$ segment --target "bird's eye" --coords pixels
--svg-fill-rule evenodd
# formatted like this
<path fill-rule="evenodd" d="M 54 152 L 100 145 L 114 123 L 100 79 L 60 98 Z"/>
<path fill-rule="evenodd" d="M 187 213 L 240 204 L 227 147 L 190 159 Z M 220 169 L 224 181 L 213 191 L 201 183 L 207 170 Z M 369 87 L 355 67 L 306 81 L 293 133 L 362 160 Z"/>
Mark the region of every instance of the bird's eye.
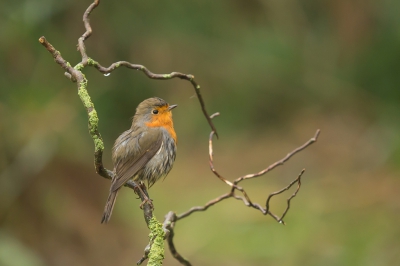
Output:
<path fill-rule="evenodd" d="M 158 110 L 153 110 L 152 113 L 154 114 L 158 114 Z"/>

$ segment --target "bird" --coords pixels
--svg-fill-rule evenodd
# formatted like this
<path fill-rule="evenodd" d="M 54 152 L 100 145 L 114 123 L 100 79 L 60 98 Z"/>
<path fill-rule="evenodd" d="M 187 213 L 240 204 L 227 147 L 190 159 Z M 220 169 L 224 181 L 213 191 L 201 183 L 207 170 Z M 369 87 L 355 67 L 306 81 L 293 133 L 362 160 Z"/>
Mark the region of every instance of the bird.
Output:
<path fill-rule="evenodd" d="M 146 182 L 149 188 L 162 177 L 166 177 L 172 168 L 176 157 L 177 145 L 177 138 L 172 119 L 172 110 L 178 105 L 170 105 L 163 99 L 157 97 L 153 97 L 143 101 L 137 106 L 135 114 L 133 118 L 131 128 L 122 133 L 116 140 L 112 149 L 112 159 L 114 166 L 114 176 L 111 183 L 109 194 L 105 207 L 101 223 L 109 223 L 118 192 L 125 183 L 131 180 L 142 184 Z"/>

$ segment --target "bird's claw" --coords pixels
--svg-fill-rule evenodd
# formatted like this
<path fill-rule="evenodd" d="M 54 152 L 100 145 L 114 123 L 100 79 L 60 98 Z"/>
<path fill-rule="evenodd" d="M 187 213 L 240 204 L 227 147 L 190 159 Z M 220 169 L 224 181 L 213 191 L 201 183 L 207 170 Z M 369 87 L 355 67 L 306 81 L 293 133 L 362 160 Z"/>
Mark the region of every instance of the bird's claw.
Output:
<path fill-rule="evenodd" d="M 152 201 L 152 200 L 146 197 L 142 202 L 140 205 L 140 209 L 143 209 L 143 207 L 146 203 L 149 204 L 150 207 L 153 211 L 154 207 Z"/>

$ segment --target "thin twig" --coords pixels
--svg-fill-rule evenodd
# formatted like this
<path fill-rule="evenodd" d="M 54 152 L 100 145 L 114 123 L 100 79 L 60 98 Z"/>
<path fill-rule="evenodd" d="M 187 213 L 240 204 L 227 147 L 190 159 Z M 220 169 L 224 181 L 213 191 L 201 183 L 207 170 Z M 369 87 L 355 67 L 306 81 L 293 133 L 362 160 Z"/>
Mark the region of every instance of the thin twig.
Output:
<path fill-rule="evenodd" d="M 165 220 L 163 224 L 163 228 L 166 228 L 164 229 L 169 231 L 166 234 L 166 239 L 171 253 L 173 257 L 177 260 L 183 265 L 187 266 L 191 266 L 190 262 L 187 260 L 182 256 L 180 254 L 176 249 L 173 241 L 174 233 L 175 223 L 178 219 L 178 218 L 174 212 L 170 211 L 165 217 Z"/>
<path fill-rule="evenodd" d="M 290 208 L 290 202 L 297 194 L 301 186 L 301 178 L 303 174 L 305 171 L 305 169 L 303 169 L 295 180 L 294 180 L 281 190 L 271 193 L 268 197 L 266 201 L 266 212 L 269 212 L 269 208 L 270 208 L 269 202 L 272 197 L 280 194 L 289 189 L 296 183 L 298 184 L 298 185 L 295 191 L 287 200 L 287 206 L 284 212 L 281 217 L 278 221 L 284 224 L 283 219 L 287 213 Z"/>
<path fill-rule="evenodd" d="M 178 215 L 177 216 L 177 221 L 186 217 L 190 215 L 195 212 L 204 211 L 205 211 L 210 207 L 220 202 L 225 199 L 232 197 L 232 195 L 231 193 L 227 193 L 210 201 L 203 206 L 198 206 L 190 208 L 189 210 L 185 212 Z"/>
<path fill-rule="evenodd" d="M 303 169 L 299 175 L 297 179 L 297 183 L 298 185 L 295 191 L 287 200 L 287 207 L 282 215 L 280 219 L 282 223 L 283 221 L 283 219 L 287 213 L 290 208 L 290 204 L 291 200 L 295 197 L 300 189 L 301 185 L 301 178 L 303 174 L 305 171 L 305 169 Z M 293 185 L 291 184 L 289 184 L 289 188 Z M 296 179 L 294 183 L 292 184 L 296 183 Z"/>
<path fill-rule="evenodd" d="M 221 176 L 216 170 L 213 163 L 213 147 L 212 142 L 213 136 L 215 132 L 213 130 L 210 134 L 209 139 L 209 162 L 211 171 L 222 181 L 231 187 L 231 192 L 232 196 L 234 192 L 234 190 L 237 190 L 241 192 L 247 201 L 251 204 L 251 201 L 249 197 L 243 188 L 238 186 L 230 181 Z"/>
<path fill-rule="evenodd" d="M 84 46 L 84 41 L 90 37 L 92 33 L 92 29 L 90 23 L 89 16 L 94 9 L 99 5 L 100 1 L 101 0 L 95 0 L 87 9 L 84 13 L 83 18 L 83 20 L 84 26 L 86 30 L 84 34 L 78 39 L 78 51 L 80 51 L 82 59 L 81 63 L 85 66 L 88 64 L 88 57 L 86 51 L 85 44 Z"/>
<path fill-rule="evenodd" d="M 150 243 L 145 247 L 144 254 L 140 260 L 135 264 L 140 265 L 141 265 L 144 261 L 148 259 L 148 256 L 150 252 L 151 247 L 151 243 Z"/>
<path fill-rule="evenodd" d="M 56 63 L 62 67 L 65 70 L 70 73 L 73 73 L 74 71 L 74 70 L 68 62 L 62 57 L 60 52 L 55 49 L 52 44 L 50 44 L 44 36 L 43 36 L 39 38 L 39 41 L 53 57 Z"/>
<path fill-rule="evenodd" d="M 303 150 L 315 142 L 316 142 L 320 133 L 320 130 L 318 129 L 315 134 L 311 139 L 301 146 L 289 153 L 282 159 L 272 164 L 268 167 L 265 169 L 257 173 L 245 175 L 240 177 L 233 182 L 234 184 L 238 184 L 240 182 L 244 180 L 249 179 L 263 175 L 280 165 L 282 165 L 287 161 L 294 155 L 299 152 Z"/>

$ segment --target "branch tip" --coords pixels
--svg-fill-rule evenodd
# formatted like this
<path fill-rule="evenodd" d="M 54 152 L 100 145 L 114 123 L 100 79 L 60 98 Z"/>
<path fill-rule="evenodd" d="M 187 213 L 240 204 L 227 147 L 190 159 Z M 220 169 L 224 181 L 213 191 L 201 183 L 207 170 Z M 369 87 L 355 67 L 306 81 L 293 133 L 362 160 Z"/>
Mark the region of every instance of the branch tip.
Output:
<path fill-rule="evenodd" d="M 220 113 L 218 112 L 215 113 L 210 116 L 210 119 L 212 119 L 220 115 Z"/>

